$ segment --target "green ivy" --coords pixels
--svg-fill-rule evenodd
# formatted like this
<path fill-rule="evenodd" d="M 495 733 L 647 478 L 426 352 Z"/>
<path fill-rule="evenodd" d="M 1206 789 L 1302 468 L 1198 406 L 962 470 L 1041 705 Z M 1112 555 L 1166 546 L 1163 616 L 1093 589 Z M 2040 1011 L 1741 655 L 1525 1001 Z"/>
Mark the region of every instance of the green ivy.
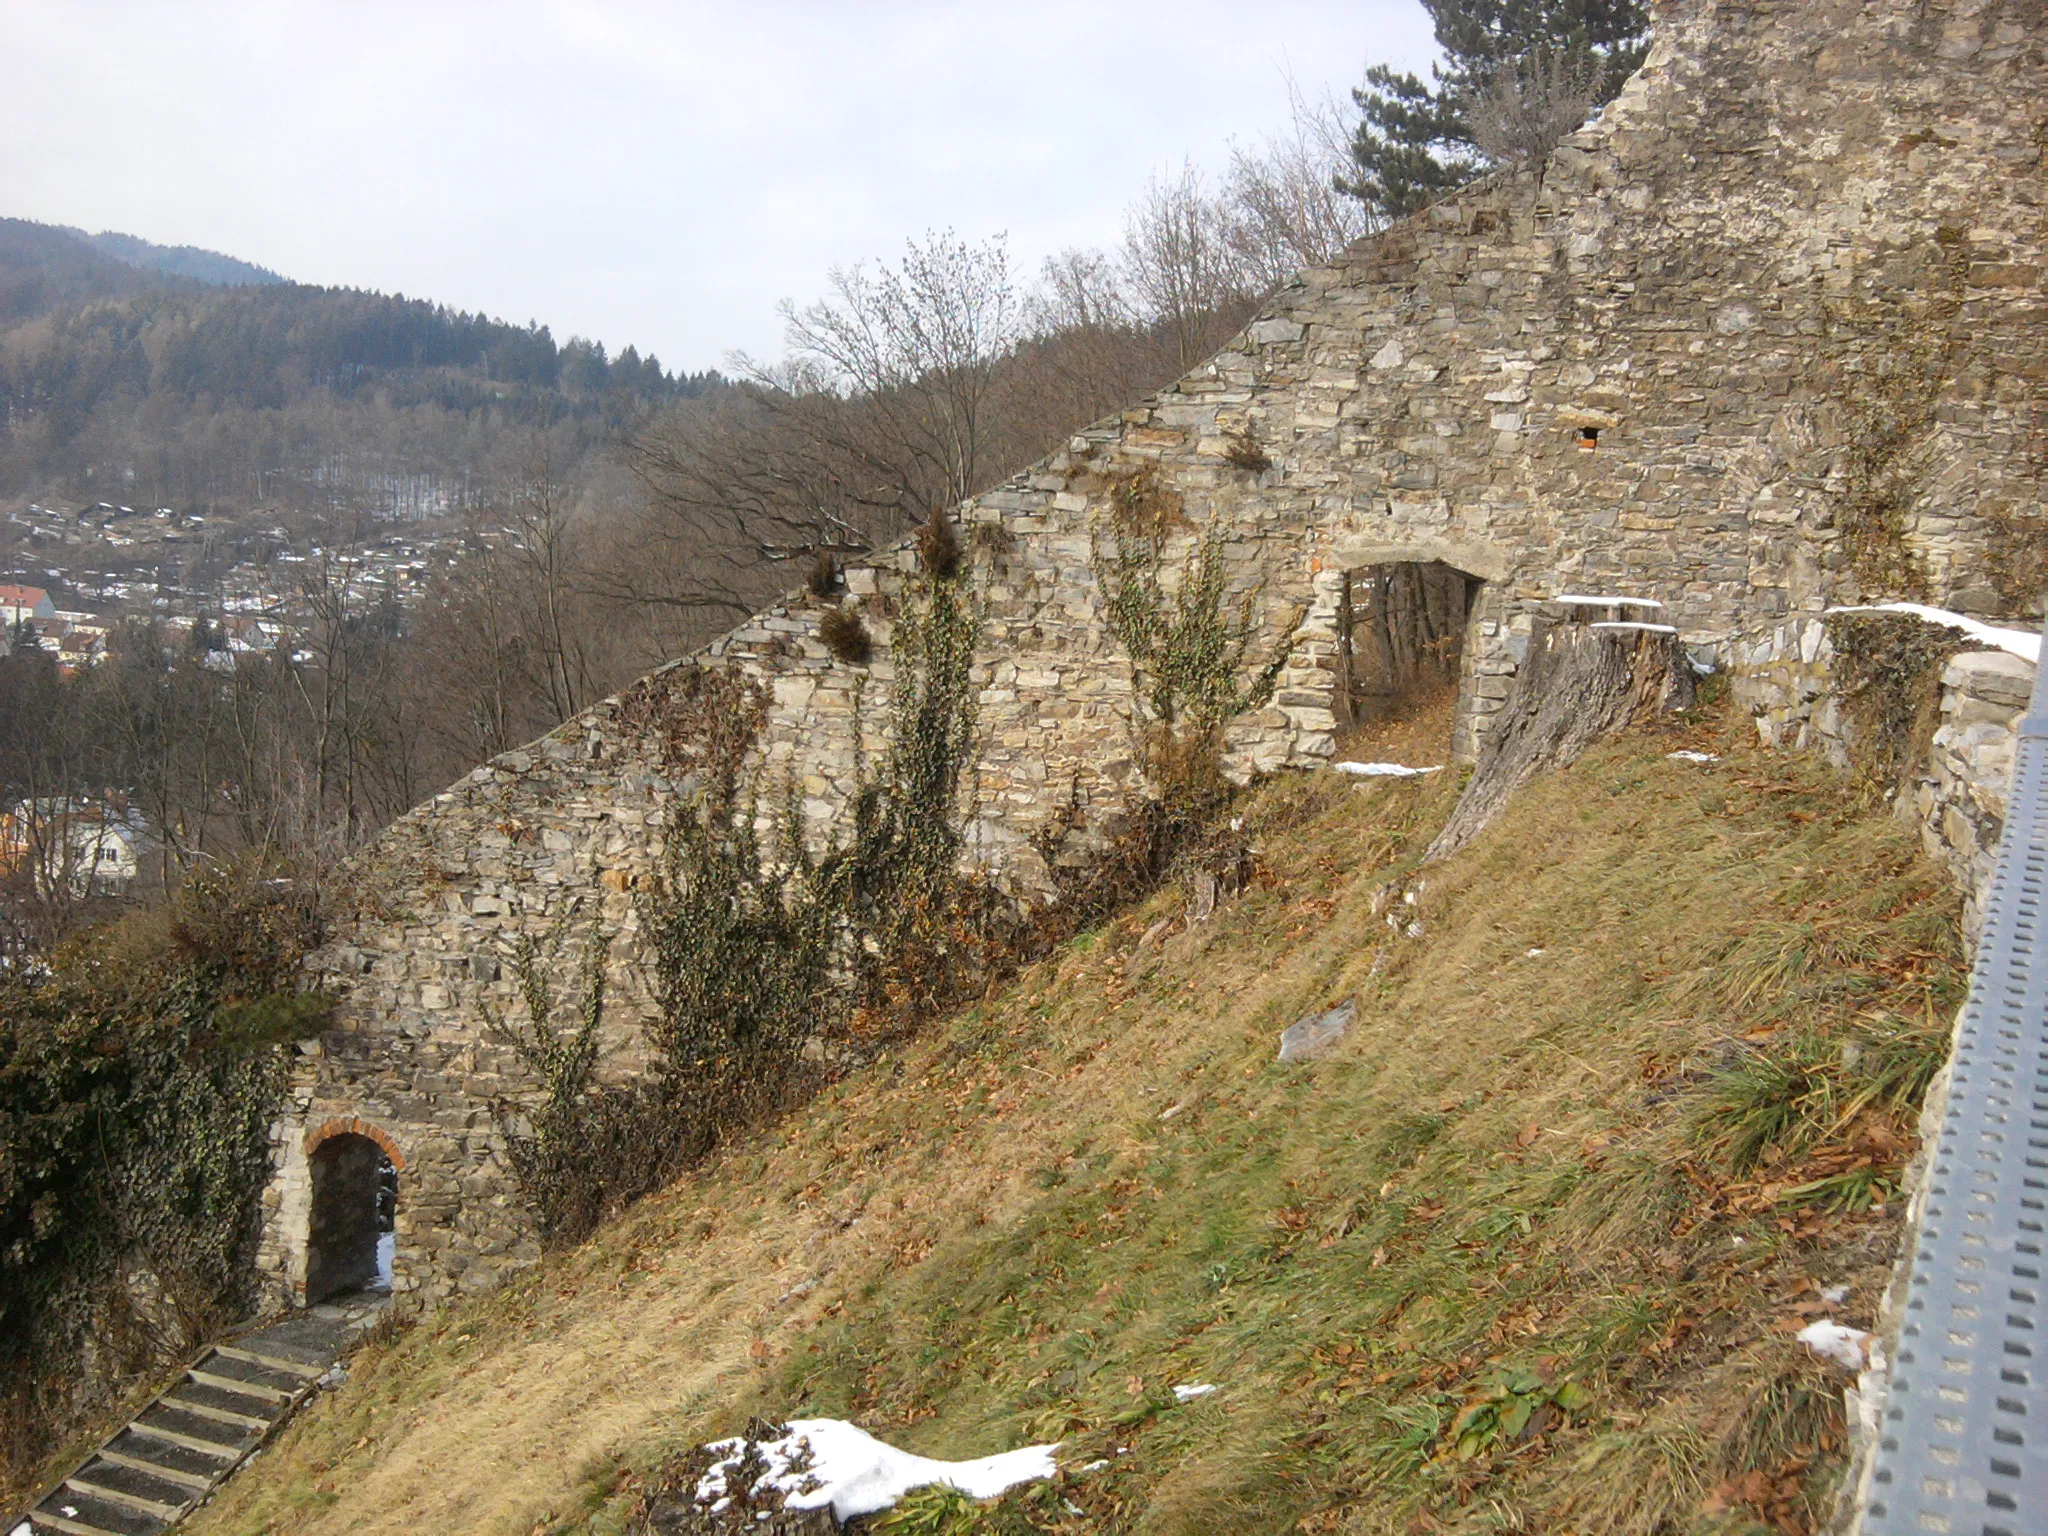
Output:
<path fill-rule="evenodd" d="M 670 815 L 657 877 L 638 902 L 656 1000 L 650 1069 L 626 1085 L 595 1082 L 603 989 L 601 934 L 592 940 L 577 1025 L 557 1028 L 550 966 L 561 937 L 522 946 L 514 967 L 527 1017 L 522 1027 L 492 1016 L 493 1031 L 516 1048 L 540 1092 L 497 1107 L 523 1194 L 547 1242 L 577 1242 L 606 1215 L 699 1162 L 726 1135 L 800 1094 L 817 1073 L 804 1054 L 813 1041 L 843 1035 L 855 1010 L 880 1006 L 914 1018 L 947 995 L 965 958 L 957 937 L 960 779 L 974 742 L 975 698 L 970 671 L 981 624 L 956 548 L 929 536 L 919 548 L 954 549 L 956 558 L 931 558 L 894 630 L 895 679 L 887 748 L 878 763 L 859 756 L 847 833 L 817 848 L 807 842 L 796 786 L 770 782 L 758 750 L 769 707 L 765 689 L 734 671 L 692 666 L 646 681 L 622 699 L 622 721 L 653 743 L 665 775 L 685 796 Z"/>
<path fill-rule="evenodd" d="M 0 972 L 0 1430 L 8 1471 L 18 1476 L 134 1372 L 153 1369 L 242 1312 L 251 1301 L 261 1193 L 271 1172 L 269 1129 L 284 1100 L 287 1043 L 325 1026 L 325 1000 L 298 992 L 300 960 L 318 935 L 311 901 L 288 887 L 215 875 L 189 888 L 170 911 L 101 932 L 56 955 L 46 970 Z"/>

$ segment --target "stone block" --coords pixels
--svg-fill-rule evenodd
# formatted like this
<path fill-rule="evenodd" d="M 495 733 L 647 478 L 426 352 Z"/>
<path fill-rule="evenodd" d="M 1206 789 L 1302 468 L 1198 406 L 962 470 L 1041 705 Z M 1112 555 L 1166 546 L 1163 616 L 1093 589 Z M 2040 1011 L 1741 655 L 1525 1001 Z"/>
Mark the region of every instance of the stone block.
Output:
<path fill-rule="evenodd" d="M 1281 1032 L 1277 1056 L 1280 1062 L 1315 1061 L 1327 1056 L 1350 1030 L 1356 1019 L 1357 1007 L 1355 1000 L 1346 1000 L 1332 1009 L 1305 1017 Z"/>

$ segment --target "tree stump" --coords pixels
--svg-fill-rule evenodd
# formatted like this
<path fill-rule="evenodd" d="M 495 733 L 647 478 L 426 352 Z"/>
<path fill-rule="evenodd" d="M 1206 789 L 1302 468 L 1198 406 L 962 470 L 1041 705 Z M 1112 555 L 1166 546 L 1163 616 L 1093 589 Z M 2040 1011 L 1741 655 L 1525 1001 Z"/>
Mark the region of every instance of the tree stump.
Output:
<path fill-rule="evenodd" d="M 1425 864 L 1444 858 L 1464 847 L 1495 818 L 1517 788 L 1542 771 L 1570 763 L 1596 740 L 1671 711 L 1688 709 L 1695 699 L 1695 677 L 1679 637 L 1660 626 L 1618 627 L 1539 620 L 1510 697 L 1481 747 L 1475 770 L 1448 821 L 1424 855 Z"/>

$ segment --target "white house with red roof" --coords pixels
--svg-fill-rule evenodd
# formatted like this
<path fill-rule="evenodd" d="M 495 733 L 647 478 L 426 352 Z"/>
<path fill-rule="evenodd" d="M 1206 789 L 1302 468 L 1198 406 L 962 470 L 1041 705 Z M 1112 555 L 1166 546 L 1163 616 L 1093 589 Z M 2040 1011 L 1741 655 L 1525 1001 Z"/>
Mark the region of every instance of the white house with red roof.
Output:
<path fill-rule="evenodd" d="M 25 620 L 54 618 L 57 611 L 47 591 L 38 587 L 0 583 L 0 621 L 10 629 Z"/>

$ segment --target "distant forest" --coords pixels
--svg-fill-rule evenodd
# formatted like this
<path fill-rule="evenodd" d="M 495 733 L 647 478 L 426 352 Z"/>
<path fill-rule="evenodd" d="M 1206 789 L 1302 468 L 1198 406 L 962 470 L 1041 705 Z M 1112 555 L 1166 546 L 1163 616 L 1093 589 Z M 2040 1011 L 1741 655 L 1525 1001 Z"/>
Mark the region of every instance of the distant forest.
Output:
<path fill-rule="evenodd" d="M 0 495 L 40 494 L 221 512 L 281 499 L 330 511 L 397 478 L 433 477 L 448 485 L 454 511 L 505 454 L 500 440 L 542 432 L 565 448 L 569 470 L 589 442 L 657 407 L 702 394 L 721 383 L 715 372 L 677 377 L 630 346 L 617 356 L 581 338 L 559 344 L 545 325 L 516 325 L 419 299 L 291 283 L 231 258 L 13 220 L 0 222 Z M 179 271 L 262 273 L 262 281 L 230 286 Z"/>

